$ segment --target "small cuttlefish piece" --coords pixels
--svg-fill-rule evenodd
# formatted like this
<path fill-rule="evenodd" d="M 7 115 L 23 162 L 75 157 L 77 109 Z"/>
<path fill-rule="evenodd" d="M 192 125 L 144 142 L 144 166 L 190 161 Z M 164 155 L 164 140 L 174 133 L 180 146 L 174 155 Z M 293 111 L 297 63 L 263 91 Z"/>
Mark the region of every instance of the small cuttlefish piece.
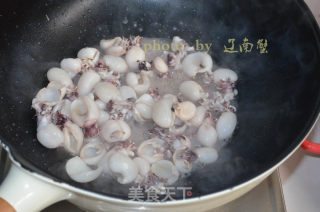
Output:
<path fill-rule="evenodd" d="M 84 136 L 82 131 L 80 127 L 70 121 L 67 121 L 64 125 L 63 131 L 64 137 L 64 148 L 73 154 L 78 154 L 83 144 Z"/>
<path fill-rule="evenodd" d="M 182 173 L 187 173 L 191 172 L 192 168 L 192 163 L 191 159 L 186 158 L 184 155 L 187 154 L 196 154 L 192 152 L 189 148 L 185 147 L 175 150 L 173 156 L 173 161 L 178 171 Z M 190 157 L 192 157 L 191 155 Z"/>
<path fill-rule="evenodd" d="M 138 95 L 141 95 L 147 92 L 151 85 L 151 82 L 149 78 L 149 74 L 147 72 L 143 71 L 139 74 L 133 72 L 129 72 L 126 76 L 126 81 L 127 85 L 133 88 Z"/>
<path fill-rule="evenodd" d="M 140 62 L 145 60 L 145 53 L 143 49 L 138 46 L 133 46 L 126 54 L 125 59 L 129 67 L 129 69 L 134 70 L 138 70 L 139 60 Z"/>
<path fill-rule="evenodd" d="M 193 53 L 186 56 L 182 63 L 182 68 L 184 73 L 188 76 L 193 78 L 199 73 L 203 73 L 208 72 L 206 73 L 211 73 L 212 71 L 213 62 L 211 56 L 203 52 L 195 52 L 197 53 Z"/>
<path fill-rule="evenodd" d="M 136 100 L 137 98 L 137 97 L 136 93 L 134 89 L 128 86 L 124 86 L 126 85 L 120 87 L 120 94 L 123 100 L 127 101 L 130 100 Z"/>
<path fill-rule="evenodd" d="M 57 105 L 56 104 L 52 110 L 52 114 L 54 114 L 58 112 L 60 114 L 67 118 L 70 118 L 70 111 L 71 105 L 71 101 L 67 99 L 65 99 L 61 100 Z"/>
<path fill-rule="evenodd" d="M 175 108 L 175 114 L 179 119 L 183 121 L 187 121 L 193 118 L 196 114 L 196 107 L 192 102 L 188 101 L 183 101 L 185 102 L 178 103 L 176 107 Z"/>
<path fill-rule="evenodd" d="M 189 149 L 191 148 L 191 142 L 189 138 L 185 136 L 181 136 L 177 138 L 172 144 L 172 146 L 174 150 L 181 149 L 181 148 L 184 149 L 186 148 Z"/>
<path fill-rule="evenodd" d="M 213 75 L 214 83 L 219 84 L 223 82 L 229 81 L 233 83 L 233 82 L 237 81 L 238 77 L 236 73 L 233 71 L 229 69 L 223 68 L 219 68 L 213 72 Z"/>
<path fill-rule="evenodd" d="M 81 183 L 85 183 L 90 182 L 94 180 L 99 177 L 99 176 L 102 172 L 103 168 L 98 166 L 96 169 L 93 169 L 88 166 L 80 157 L 76 156 L 67 161 L 65 168 L 68 175 L 71 179 L 77 182 Z"/>
<path fill-rule="evenodd" d="M 173 104 L 177 102 L 177 100 L 176 96 L 170 94 L 166 94 L 158 101 L 153 104 L 152 109 L 152 118 L 155 123 L 159 126 L 163 128 L 169 128 L 173 126 L 175 121 L 175 113 L 173 108 Z"/>
<path fill-rule="evenodd" d="M 102 39 L 100 42 L 100 48 L 104 50 L 105 50 L 111 47 L 115 44 L 121 41 L 123 39 L 120 37 L 116 37 L 112 39 Z"/>
<path fill-rule="evenodd" d="M 86 96 L 82 96 L 78 99 L 74 100 L 71 104 L 70 113 L 71 113 L 71 117 L 74 123 L 76 123 L 78 126 L 83 127 L 90 126 L 97 122 L 99 117 L 99 109 L 97 105 L 90 97 Z"/>
<path fill-rule="evenodd" d="M 200 85 L 197 82 L 193 81 L 185 81 L 181 83 L 179 87 L 179 90 L 184 97 L 192 101 L 197 101 L 208 96 L 208 94 L 204 92 L 204 91 Z"/>
<path fill-rule="evenodd" d="M 121 56 L 126 53 L 126 48 L 128 44 L 127 42 L 120 37 L 114 37 L 116 38 L 106 40 L 104 39 L 100 41 L 100 45 L 101 49 L 103 49 L 107 55 L 112 55 L 117 57 Z"/>
<path fill-rule="evenodd" d="M 101 126 L 108 120 L 110 119 L 110 115 L 109 113 L 102 109 L 100 109 L 100 113 L 98 121 L 98 125 Z"/>
<path fill-rule="evenodd" d="M 72 78 L 76 75 L 81 71 L 82 64 L 81 59 L 77 58 L 64 58 L 60 63 L 60 68 L 68 72 L 69 76 Z"/>
<path fill-rule="evenodd" d="M 95 48 L 89 47 L 85 47 L 78 51 L 77 57 L 86 63 L 91 66 L 95 66 L 98 62 L 100 54 L 100 52 Z"/>
<path fill-rule="evenodd" d="M 141 143 L 138 148 L 137 152 L 138 156 L 146 160 L 150 163 L 153 163 L 164 158 L 165 146 L 165 141 L 162 140 L 158 138 L 151 138 L 153 139 L 146 140 Z"/>
<path fill-rule="evenodd" d="M 151 165 L 151 172 L 160 178 L 165 179 L 167 185 L 170 185 L 177 181 L 179 177 L 179 173 L 176 167 L 171 161 L 165 160 L 161 160 L 156 162 Z"/>
<path fill-rule="evenodd" d="M 106 55 L 103 57 L 103 61 L 106 66 L 112 71 L 116 73 L 124 73 L 128 70 L 128 66 L 126 62 L 122 57 L 118 57 L 110 55 Z"/>
<path fill-rule="evenodd" d="M 212 121 L 209 120 L 211 119 L 206 119 L 201 125 L 198 130 L 197 133 L 197 138 L 199 142 L 203 145 L 207 147 L 212 147 L 214 146 L 218 139 L 218 135 L 216 130 L 212 125 Z"/>
<path fill-rule="evenodd" d="M 73 83 L 70 76 L 69 75 L 65 70 L 58 68 L 51 68 L 47 73 L 47 77 L 50 82 L 56 82 L 62 85 L 62 86 L 69 87 L 73 87 Z"/>
<path fill-rule="evenodd" d="M 50 106 L 54 106 L 58 104 L 64 97 L 66 93 L 66 88 L 54 81 L 53 81 L 49 83 L 48 86 L 39 90 L 36 96 L 32 101 L 32 106 L 37 112 L 41 112 L 41 105 L 44 104 Z"/>
<path fill-rule="evenodd" d="M 154 103 L 154 101 L 151 95 L 149 94 L 143 94 L 142 96 L 138 98 L 136 102 L 134 104 L 134 117 L 136 121 L 144 121 L 152 118 L 152 107 Z"/>
<path fill-rule="evenodd" d="M 167 73 L 169 71 L 168 66 L 166 63 L 161 57 L 157 56 L 153 61 L 152 64 L 154 68 L 158 73 L 163 74 Z"/>
<path fill-rule="evenodd" d="M 106 141 L 111 143 L 112 142 L 124 141 L 128 139 L 131 135 L 131 130 L 129 126 L 125 121 L 121 120 L 107 120 L 103 125 L 101 131 L 101 135 Z"/>
<path fill-rule="evenodd" d="M 198 106 L 197 109 L 196 114 L 189 122 L 189 124 L 193 125 L 197 127 L 198 127 L 202 124 L 204 119 L 205 119 L 207 111 L 207 109 L 203 106 Z"/>
<path fill-rule="evenodd" d="M 77 85 L 78 89 L 78 93 L 80 96 L 87 95 L 91 92 L 97 83 L 100 82 L 101 78 L 99 74 L 93 71 L 88 71 L 84 73 L 83 73 L 80 78 Z"/>
<path fill-rule="evenodd" d="M 147 176 L 150 169 L 150 163 L 146 160 L 140 157 L 135 157 L 133 160 L 138 168 L 139 170 L 139 174 L 144 177 L 146 177 Z"/>
<path fill-rule="evenodd" d="M 107 82 L 99 82 L 94 88 L 94 92 L 97 97 L 104 102 L 107 103 L 111 100 L 121 100 L 121 97 L 119 89 L 111 83 Z"/>
<path fill-rule="evenodd" d="M 203 148 L 198 148 L 194 150 L 198 158 L 197 161 L 201 163 L 206 164 L 212 163 L 216 161 L 218 157 L 218 153 L 217 152 L 214 148 L 202 147 Z"/>
<path fill-rule="evenodd" d="M 52 123 L 49 123 L 43 126 L 39 127 L 38 126 L 37 137 L 38 141 L 44 146 L 47 148 L 51 149 L 56 148 L 62 145 L 64 140 L 64 136 L 62 132 L 57 126 Z"/>
<path fill-rule="evenodd" d="M 109 162 L 109 168 L 113 174 L 117 175 L 117 181 L 122 184 L 126 184 L 130 183 L 134 181 L 138 174 L 139 170 L 137 166 L 133 160 L 125 154 L 121 152 L 117 151 L 111 155 L 108 162 Z"/>
<path fill-rule="evenodd" d="M 236 115 L 232 112 L 226 112 L 222 113 L 217 122 L 216 128 L 217 130 L 219 140 L 224 140 L 230 138 L 232 134 L 235 129 L 237 123 L 237 119 Z"/>
<path fill-rule="evenodd" d="M 90 142 L 83 146 L 80 152 L 80 156 L 81 158 L 86 164 L 91 165 L 97 165 L 106 153 L 106 150 L 104 144 L 101 142 Z"/>

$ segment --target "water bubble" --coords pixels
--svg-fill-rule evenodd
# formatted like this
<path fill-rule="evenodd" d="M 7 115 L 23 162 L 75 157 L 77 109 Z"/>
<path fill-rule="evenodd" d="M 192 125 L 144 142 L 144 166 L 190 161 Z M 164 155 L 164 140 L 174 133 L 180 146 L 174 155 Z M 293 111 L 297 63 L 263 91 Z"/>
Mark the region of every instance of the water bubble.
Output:
<path fill-rule="evenodd" d="M 127 17 L 125 17 L 122 22 L 123 24 L 127 24 L 128 22 L 128 21 Z"/>
<path fill-rule="evenodd" d="M 134 22 L 133 25 L 136 29 L 137 26 L 137 22 Z"/>

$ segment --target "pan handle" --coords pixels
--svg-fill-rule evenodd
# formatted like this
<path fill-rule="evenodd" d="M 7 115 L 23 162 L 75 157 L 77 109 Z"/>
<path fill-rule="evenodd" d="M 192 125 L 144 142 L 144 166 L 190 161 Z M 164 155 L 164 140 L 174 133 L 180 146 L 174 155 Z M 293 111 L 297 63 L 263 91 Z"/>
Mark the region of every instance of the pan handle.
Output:
<path fill-rule="evenodd" d="M 302 148 L 303 148 L 308 151 L 313 153 L 320 154 L 320 117 L 319 119 L 315 124 L 307 138 L 302 144 Z"/>
<path fill-rule="evenodd" d="M 66 199 L 70 196 L 68 191 L 62 188 L 60 188 L 50 183 L 45 182 L 22 168 L 12 164 L 9 171 L 8 175 L 2 183 L 0 187 L 0 212 L 26 212 L 39 211 L 51 205 L 56 202 Z"/>
<path fill-rule="evenodd" d="M 320 154 L 320 145 L 319 143 L 315 143 L 310 141 L 307 139 L 302 143 L 302 148 L 308 151 L 313 153 Z"/>

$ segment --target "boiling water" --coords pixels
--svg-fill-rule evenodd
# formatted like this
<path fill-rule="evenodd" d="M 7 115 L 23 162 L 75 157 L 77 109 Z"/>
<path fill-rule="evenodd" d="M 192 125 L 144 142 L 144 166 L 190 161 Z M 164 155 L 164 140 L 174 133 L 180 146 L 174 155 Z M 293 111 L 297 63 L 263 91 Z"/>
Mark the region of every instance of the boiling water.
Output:
<path fill-rule="evenodd" d="M 200 84 L 204 91 L 208 93 L 210 97 L 216 91 L 216 87 L 212 83 L 208 84 L 204 83 L 204 74 L 198 74 L 195 79 L 191 79 L 183 73 L 184 72 L 180 69 L 171 72 L 169 77 L 160 77 L 157 73 L 153 72 L 153 76 L 151 79 L 151 89 L 155 89 L 159 92 L 160 96 L 167 94 L 172 94 L 178 96 L 179 100 L 183 101 L 187 100 L 183 96 L 179 94 L 179 87 L 182 82 L 189 80 L 195 81 Z M 153 121 L 139 122 L 132 120 L 128 122 L 132 130 L 131 139 L 137 146 L 143 141 L 151 138 L 149 131 L 156 126 Z M 170 46 L 172 41 L 168 39 L 156 38 L 143 38 L 141 45 L 141 49 L 149 45 L 153 46 L 151 50 L 148 49 L 146 55 L 146 61 L 152 62 L 154 58 L 158 56 L 167 61 L 166 52 L 158 49 L 157 45 L 163 46 L 166 44 Z M 199 146 L 196 140 L 196 136 L 192 136 L 189 138 L 193 141 L 192 144 L 195 147 Z M 193 127 L 188 127 L 187 132 L 194 131 L 195 133 L 197 129 Z M 220 148 L 222 144 L 217 144 L 216 149 Z M 120 80 L 125 83 L 124 79 Z M 121 77 L 124 78 L 124 76 Z"/>
<path fill-rule="evenodd" d="M 157 90 L 160 96 L 167 94 L 172 94 L 177 96 L 182 101 L 186 100 L 179 92 L 179 87 L 182 82 L 188 80 L 193 80 L 200 84 L 204 91 L 208 93 L 210 98 L 216 90 L 215 84 L 211 83 L 208 84 L 204 83 L 205 74 L 198 74 L 195 79 L 191 79 L 183 73 L 181 69 L 170 71 L 170 73 L 166 77 L 160 76 L 154 71 L 151 79 L 151 89 Z M 150 134 L 150 130 L 156 127 L 156 126 L 152 120 L 141 122 L 136 122 L 133 118 L 127 121 L 131 129 L 131 141 L 135 143 L 137 148 L 142 142 L 155 136 Z M 95 188 L 95 189 L 103 192 L 119 194 L 120 193 L 126 194 L 128 191 L 128 185 L 119 185 L 114 178 L 112 178 L 108 175 L 103 174 L 98 179 L 86 186 Z M 158 38 L 144 38 L 141 43 L 141 47 L 143 50 L 146 45 L 153 48 L 148 48 L 146 54 L 146 61 L 151 62 L 154 58 L 158 56 L 167 61 L 167 57 L 166 53 L 162 48 L 158 49 L 158 45 L 162 46 L 166 45 L 171 47 L 171 40 Z M 192 147 L 201 147 L 195 135 L 197 131 L 196 127 L 189 126 L 186 131 L 192 143 Z M 121 86 L 126 85 L 125 80 L 125 74 L 120 78 Z M 217 142 L 214 148 L 219 150 L 224 143 Z M 60 164 L 58 170 L 64 170 L 65 164 Z M 184 186 L 184 178 L 180 178 L 178 182 Z M 212 116 L 218 118 L 220 114 L 216 114 L 212 113 Z M 198 165 L 193 164 L 193 170 L 196 170 Z M 236 106 L 236 103 L 233 99 L 232 105 Z M 193 102 L 198 106 L 200 104 Z M 74 79 L 75 83 L 78 79 Z M 131 71 L 138 71 L 136 70 L 128 70 Z"/>

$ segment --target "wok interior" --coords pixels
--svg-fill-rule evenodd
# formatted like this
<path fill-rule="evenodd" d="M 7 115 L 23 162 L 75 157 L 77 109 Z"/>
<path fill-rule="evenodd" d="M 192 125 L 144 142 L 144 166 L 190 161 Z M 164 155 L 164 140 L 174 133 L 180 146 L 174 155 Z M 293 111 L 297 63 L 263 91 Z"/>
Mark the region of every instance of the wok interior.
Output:
<path fill-rule="evenodd" d="M 270 168 L 282 159 L 297 146 L 306 134 L 314 121 L 318 112 L 320 83 L 319 32 L 304 3 L 289 0 L 277 1 L 249 0 L 185 1 L 154 1 L 150 0 L 144 1 L 135 0 L 117 1 L 87 0 L 89 1 L 35 1 L 31 4 L 24 1 L 4 1 L 4 8 L 8 8 L 1 20 L 1 39 L 0 103 L 1 125 L 0 132 L 1 140 L 10 147 L 16 159 L 29 169 L 39 172 L 56 180 L 66 182 L 75 186 L 115 197 L 127 199 L 128 195 L 128 187 L 106 182 L 79 184 L 71 181 L 63 171 L 64 164 L 69 155 L 59 150 L 49 150 L 41 146 L 36 139 L 36 124 L 35 113 L 31 108 L 31 100 L 39 89 L 46 85 L 46 73 L 49 68 L 57 65 L 62 58 L 75 57 L 78 50 L 85 46 L 97 45 L 100 39 L 118 36 L 141 35 L 147 37 L 171 38 L 178 35 L 193 45 L 198 38 L 202 43 L 213 43 L 211 55 L 218 66 L 231 68 L 237 72 L 239 76 L 237 87 L 239 91 L 238 102 L 238 127 L 231 142 L 220 153 L 219 160 L 207 168 L 201 168 L 178 184 L 182 186 L 192 187 L 192 197 L 213 193 L 242 183 Z M 260 37 L 268 40 L 268 54 L 260 54 L 255 46 L 251 53 L 238 53 L 232 54 L 222 52 L 229 38 L 236 38 L 236 49 L 245 37 L 255 44 Z M 175 198 L 183 198 L 178 193 Z"/>

